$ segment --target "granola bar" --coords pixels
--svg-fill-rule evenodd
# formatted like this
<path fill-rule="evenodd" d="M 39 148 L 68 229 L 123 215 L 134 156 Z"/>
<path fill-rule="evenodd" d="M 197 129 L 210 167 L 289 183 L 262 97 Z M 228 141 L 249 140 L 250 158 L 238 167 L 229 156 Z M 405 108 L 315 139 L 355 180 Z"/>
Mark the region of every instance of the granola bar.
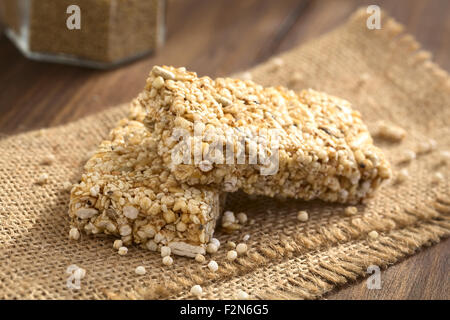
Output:
<path fill-rule="evenodd" d="M 220 201 L 218 191 L 212 187 L 199 187 L 178 183 L 170 172 L 164 168 L 162 160 L 156 153 L 156 144 L 149 131 L 142 122 L 144 110 L 137 105 L 133 105 L 129 118 L 121 120 L 116 128 L 110 132 L 110 139 L 102 142 L 95 153 L 86 163 L 81 181 L 72 188 L 69 213 L 72 226 L 89 234 L 109 234 L 121 237 L 123 244 L 137 243 L 151 250 L 158 250 L 163 246 L 169 246 L 174 254 L 194 257 L 205 252 L 205 246 L 211 238 L 219 215 Z"/>
<path fill-rule="evenodd" d="M 282 87 L 264 87 L 249 80 L 242 81 L 237 79 L 200 77 L 184 68 L 162 67 L 155 66 L 149 76 L 145 90 L 138 97 L 134 103 L 146 108 L 148 113 L 144 123 L 149 127 L 158 143 L 157 149 L 165 164 L 177 179 L 190 185 L 213 185 L 228 193 L 240 189 L 248 194 L 287 197 L 309 200 L 317 198 L 335 202 L 356 202 L 371 196 L 380 184 L 391 176 L 390 166 L 380 149 L 374 146 L 368 130 L 362 121 L 360 113 L 352 109 L 349 102 L 314 90 L 305 90 L 298 93 Z M 189 132 L 189 139 L 180 147 L 179 132 Z M 264 163 L 257 162 L 261 154 L 271 155 Z M 269 130 L 275 131 L 276 135 L 261 135 Z M 235 152 L 230 157 L 227 152 L 231 150 Z M 276 170 L 268 170 L 276 164 Z M 276 156 L 274 162 L 271 156 Z"/>

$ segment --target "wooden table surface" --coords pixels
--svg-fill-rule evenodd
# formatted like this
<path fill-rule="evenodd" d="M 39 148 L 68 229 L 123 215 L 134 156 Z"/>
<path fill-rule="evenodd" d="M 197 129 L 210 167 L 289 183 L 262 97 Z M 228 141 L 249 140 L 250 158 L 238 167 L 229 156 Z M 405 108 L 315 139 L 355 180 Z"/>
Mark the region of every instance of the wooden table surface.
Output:
<path fill-rule="evenodd" d="M 434 60 L 446 70 L 450 70 L 450 0 L 359 1 L 353 0 L 285 0 L 281 1 L 265 0 L 169 0 L 167 21 L 168 35 L 165 46 L 156 54 L 114 70 L 100 71 L 61 65 L 35 62 L 25 59 L 4 35 L 0 35 L 0 135 L 9 134 L 62 124 L 130 100 L 141 90 L 149 71 L 154 64 L 164 64 L 187 67 L 203 75 L 217 76 L 230 74 L 258 64 L 273 55 L 289 49 L 330 30 L 341 23 L 359 6 L 377 4 L 406 26 L 407 31 L 414 34 L 423 47 L 434 54 Z M 382 290 L 367 290 L 364 279 L 326 295 L 327 299 L 450 299 L 449 266 L 450 240 L 446 240 L 435 246 L 428 248 L 382 272 Z"/>

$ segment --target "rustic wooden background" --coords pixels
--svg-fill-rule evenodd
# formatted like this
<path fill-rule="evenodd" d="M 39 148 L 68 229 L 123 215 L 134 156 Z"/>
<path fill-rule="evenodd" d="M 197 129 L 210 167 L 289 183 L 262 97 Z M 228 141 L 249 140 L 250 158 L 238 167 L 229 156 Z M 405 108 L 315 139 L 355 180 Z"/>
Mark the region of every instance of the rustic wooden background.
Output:
<path fill-rule="evenodd" d="M 102 71 L 30 61 L 23 57 L 4 35 L 0 35 L 0 135 L 9 134 L 65 123 L 132 99 L 142 88 L 149 71 L 154 64 L 164 64 L 187 67 L 203 75 L 217 76 L 230 74 L 255 65 L 278 53 L 294 47 L 328 31 L 341 23 L 359 6 L 377 4 L 406 26 L 408 31 L 415 35 L 424 48 L 433 52 L 435 61 L 446 70 L 450 70 L 450 0 L 371 0 L 367 1 L 341 0 L 168 0 L 168 35 L 166 44 L 156 55 L 148 57 L 115 70 Z M 449 269 L 450 239 L 428 248 L 382 272 L 382 290 L 366 290 L 365 280 L 353 283 L 327 295 L 326 299 L 450 299 Z"/>

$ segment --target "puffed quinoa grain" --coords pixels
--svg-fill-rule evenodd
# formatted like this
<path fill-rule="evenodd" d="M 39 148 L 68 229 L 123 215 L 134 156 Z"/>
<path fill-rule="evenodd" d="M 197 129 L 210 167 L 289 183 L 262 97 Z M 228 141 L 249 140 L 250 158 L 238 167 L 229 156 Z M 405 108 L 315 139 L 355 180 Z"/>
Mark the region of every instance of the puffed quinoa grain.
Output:
<path fill-rule="evenodd" d="M 80 236 L 79 230 L 76 228 L 72 227 L 69 232 L 69 238 L 73 240 L 79 240 Z"/>
<path fill-rule="evenodd" d="M 409 178 L 409 173 L 407 169 L 406 168 L 402 168 L 397 174 L 396 177 L 396 181 L 397 183 L 401 183 L 405 181 Z"/>
<path fill-rule="evenodd" d="M 432 178 L 432 182 L 435 183 L 439 183 L 444 181 L 445 180 L 443 174 L 440 172 L 434 172 Z"/>
<path fill-rule="evenodd" d="M 143 275 L 146 274 L 146 270 L 145 267 L 141 266 L 139 266 L 135 268 L 135 273 L 139 275 Z"/>
<path fill-rule="evenodd" d="M 37 183 L 41 185 L 43 185 L 48 182 L 49 176 L 47 173 L 42 173 L 38 178 Z"/>
<path fill-rule="evenodd" d="M 237 294 L 237 299 L 240 300 L 248 300 L 249 298 L 248 292 L 247 294 L 245 291 L 241 290 L 239 290 Z"/>
<path fill-rule="evenodd" d="M 118 239 L 114 241 L 113 246 L 114 249 L 119 250 L 120 248 L 121 246 L 122 248 L 123 244 L 122 240 Z"/>
<path fill-rule="evenodd" d="M 417 154 L 425 154 L 429 153 L 435 149 L 437 145 L 437 142 L 433 139 L 429 139 L 431 140 L 420 142 L 417 148 Z"/>
<path fill-rule="evenodd" d="M 167 256 L 170 256 L 171 252 L 171 248 L 167 246 L 162 246 L 161 249 L 161 257 L 163 257 L 163 258 Z"/>
<path fill-rule="evenodd" d="M 274 68 L 278 69 L 282 67 L 284 64 L 284 60 L 282 58 L 276 57 L 277 58 L 273 58 L 271 61 L 274 67 Z"/>
<path fill-rule="evenodd" d="M 358 211 L 357 207 L 353 206 L 349 206 L 344 209 L 344 213 L 349 216 L 355 215 Z"/>
<path fill-rule="evenodd" d="M 216 272 L 218 269 L 218 265 L 216 261 L 212 260 L 207 264 L 209 265 L 207 265 L 209 269 L 213 272 Z"/>
<path fill-rule="evenodd" d="M 205 256 L 201 255 L 202 254 L 198 254 L 195 256 L 195 260 L 200 263 L 204 263 L 206 260 Z"/>
<path fill-rule="evenodd" d="M 210 241 L 210 243 L 214 243 L 212 244 L 216 245 L 217 248 L 220 248 L 221 243 L 220 242 L 217 238 L 212 238 Z"/>
<path fill-rule="evenodd" d="M 164 265 L 169 266 L 173 264 L 173 258 L 169 256 L 164 256 L 166 257 L 163 257 L 162 261 Z"/>
<path fill-rule="evenodd" d="M 248 218 L 246 214 L 247 213 L 242 212 L 240 214 L 239 212 L 236 216 L 239 221 L 241 224 L 245 224 L 247 222 Z"/>
<path fill-rule="evenodd" d="M 306 211 L 299 211 L 297 217 L 298 220 L 302 222 L 304 222 L 308 221 L 309 215 L 308 217 L 308 212 Z"/>
<path fill-rule="evenodd" d="M 450 164 L 450 151 L 444 150 L 439 152 L 439 158 L 440 156 L 441 163 L 446 164 Z"/>
<path fill-rule="evenodd" d="M 201 286 L 199 285 L 195 285 L 191 288 L 190 293 L 193 295 L 197 297 L 200 297 L 202 295 L 203 291 Z"/>
<path fill-rule="evenodd" d="M 246 253 L 248 248 L 246 244 L 244 243 L 239 243 L 236 247 L 236 252 L 240 255 L 242 255 Z"/>
<path fill-rule="evenodd" d="M 222 224 L 227 223 L 234 223 L 236 221 L 234 213 L 231 211 L 225 211 L 223 214 L 222 220 Z"/>
<path fill-rule="evenodd" d="M 207 246 L 206 251 L 210 254 L 216 253 L 218 250 L 218 249 L 217 245 L 213 243 L 209 243 Z"/>
<path fill-rule="evenodd" d="M 233 250 L 231 250 L 227 252 L 227 259 L 231 261 L 235 260 L 237 257 L 237 251 Z"/>
<path fill-rule="evenodd" d="M 410 150 L 405 150 L 402 153 L 401 157 L 400 155 L 400 162 L 403 163 L 408 163 L 415 159 L 416 157 L 416 153 L 414 151 Z"/>
<path fill-rule="evenodd" d="M 128 248 L 124 246 L 120 247 L 118 250 L 118 254 L 121 255 L 126 255 L 128 252 Z"/>
<path fill-rule="evenodd" d="M 379 235 L 377 231 L 373 230 L 372 232 L 371 230 L 368 234 L 369 238 L 372 239 L 377 239 Z"/>
<path fill-rule="evenodd" d="M 252 80 L 252 74 L 249 72 L 243 72 L 242 75 L 241 73 L 239 78 L 243 80 Z"/>
<path fill-rule="evenodd" d="M 302 74 L 298 72 L 294 72 L 290 77 L 290 83 L 292 84 L 296 84 L 303 79 Z"/>
<path fill-rule="evenodd" d="M 263 87 L 249 80 L 243 81 L 239 79 L 198 77 L 195 73 L 166 66 L 159 67 L 174 74 L 176 80 L 166 81 L 159 90 L 155 90 L 156 74 L 151 74 L 147 81 L 147 89 L 135 100 L 147 109 L 145 125 L 153 131 L 158 151 L 166 166 L 178 181 L 192 185 L 210 185 L 230 193 L 240 189 L 248 194 L 272 196 L 278 194 L 284 197 L 308 200 L 317 198 L 327 201 L 347 203 L 358 201 L 371 196 L 382 182 L 391 176 L 390 166 L 382 152 L 373 145 L 371 137 L 358 112 L 352 109 L 347 101 L 312 90 L 304 90 L 298 93 L 283 88 Z M 238 150 L 238 139 L 250 136 L 243 154 L 247 159 L 258 146 L 256 141 L 267 140 L 267 151 L 272 147 L 272 139 L 252 138 L 257 134 L 270 129 L 279 129 L 279 164 L 273 175 L 261 175 L 261 166 L 245 164 L 237 166 L 216 161 L 204 167 L 205 153 L 216 149 L 207 141 L 201 141 L 201 150 L 187 153 L 190 161 L 178 161 L 184 158 L 184 154 L 169 151 L 185 149 L 175 147 L 176 143 L 172 137 L 180 128 L 192 136 L 200 128 L 200 136 L 210 130 L 225 133 L 222 139 L 229 150 Z M 222 226 L 227 229 L 240 228 L 225 219 Z M 238 162 L 237 153 L 230 158 L 234 165 Z M 228 159 L 226 153 L 220 153 L 223 157 Z M 275 66 L 281 60 L 274 59 Z M 357 153 L 359 161 L 354 160 Z"/>

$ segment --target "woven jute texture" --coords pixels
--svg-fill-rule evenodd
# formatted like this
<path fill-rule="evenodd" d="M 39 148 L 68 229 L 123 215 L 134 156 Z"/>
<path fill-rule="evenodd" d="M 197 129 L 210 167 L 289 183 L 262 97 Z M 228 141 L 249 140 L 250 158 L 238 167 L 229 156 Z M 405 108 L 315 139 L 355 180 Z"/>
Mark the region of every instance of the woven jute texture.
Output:
<path fill-rule="evenodd" d="M 416 41 L 395 21 L 383 13 L 381 30 L 367 30 L 365 10 L 359 10 L 342 26 L 326 35 L 280 56 L 285 63 L 280 67 L 270 61 L 250 70 L 254 80 L 265 85 L 283 85 L 297 90 L 310 87 L 350 100 L 372 130 L 376 120 L 385 120 L 405 128 L 409 134 L 402 143 L 375 142 L 387 153 L 395 171 L 407 166 L 411 176 L 402 184 L 387 184 L 367 203 L 358 206 L 358 214 L 349 217 L 343 214 L 344 206 L 320 202 L 282 201 L 265 198 L 252 199 L 240 194 L 230 196 L 226 206 L 236 212 L 244 211 L 255 223 L 246 225 L 241 231 L 229 235 L 217 230 L 217 236 L 222 243 L 231 240 L 237 242 L 246 234 L 250 234 L 248 254 L 231 263 L 225 260 L 226 249 L 222 248 L 213 258 L 219 263 L 219 271 L 213 273 L 192 259 L 175 257 L 173 266 L 163 267 L 159 254 L 131 246 L 126 256 L 119 256 L 112 246 L 113 239 L 105 236 L 96 237 L 83 235 L 79 242 L 68 240 L 69 226 L 67 212 L 69 193 L 64 187 L 64 181 L 77 181 L 89 151 L 93 150 L 120 118 L 126 115 L 127 106 L 120 106 L 63 126 L 7 137 L 0 140 L 0 286 L 0 298 L 54 299 L 175 298 L 190 298 L 189 289 L 194 284 L 201 284 L 205 292 L 203 297 L 215 299 L 234 298 L 238 289 L 243 289 L 253 298 L 316 298 L 347 282 L 365 276 L 368 265 L 376 265 L 383 268 L 415 252 L 421 247 L 438 242 L 450 234 L 450 214 L 449 165 L 441 163 L 437 151 L 419 156 L 409 164 L 399 165 L 400 153 L 406 149 L 416 150 L 421 142 L 431 138 L 437 141 L 439 150 L 450 150 L 450 79 L 446 73 L 430 61 L 430 55 L 420 49 Z M 87 272 L 79 290 L 68 289 L 66 269 L 72 263 L 84 268 Z M 310 220 L 303 224 L 296 219 L 298 209 L 310 212 Z M 57 157 L 51 165 L 44 166 L 39 163 L 50 153 Z M 40 174 L 49 173 L 48 183 L 41 186 L 35 183 Z M 137 276 L 133 271 L 137 265 L 146 266 L 147 275 Z M 433 183 L 432 177 L 437 170 L 445 176 L 444 182 Z M 380 235 L 372 241 L 367 234 L 375 229 Z"/>

